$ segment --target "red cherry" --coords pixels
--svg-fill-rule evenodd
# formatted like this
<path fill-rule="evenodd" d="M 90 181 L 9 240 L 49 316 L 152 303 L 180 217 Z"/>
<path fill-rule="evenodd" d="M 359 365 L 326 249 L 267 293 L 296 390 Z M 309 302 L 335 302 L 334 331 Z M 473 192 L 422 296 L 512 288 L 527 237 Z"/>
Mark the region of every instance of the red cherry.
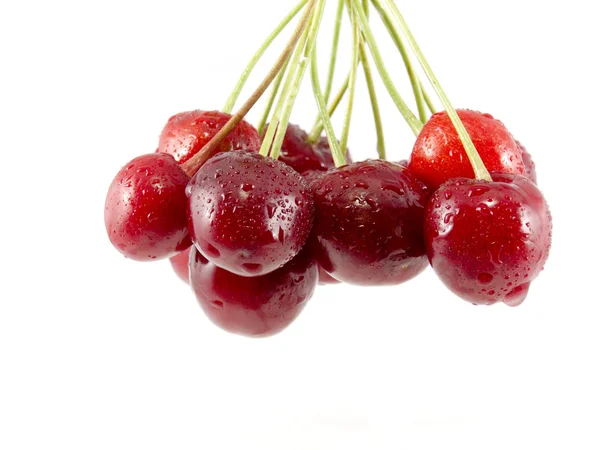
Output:
<path fill-rule="evenodd" d="M 141 261 L 146 261 L 170 257 L 190 246 L 191 242 L 187 231 L 186 207 L 187 203 L 185 191 L 189 178 L 170 155 L 156 153 L 141 156 L 134 159 L 119 171 L 109 188 L 105 205 L 105 223 L 107 232 L 112 244 L 126 257 Z"/>
<path fill-rule="evenodd" d="M 328 140 L 324 135 L 315 145 L 308 143 L 308 134 L 298 126 L 293 124 L 288 124 L 282 145 L 280 154 L 278 159 L 302 174 L 308 171 L 326 171 L 335 167 Z M 352 162 L 348 151 L 346 156 L 347 162 Z"/>
<path fill-rule="evenodd" d="M 204 256 L 216 265 L 236 274 L 246 276 L 259 276 L 274 271 L 289 261 L 300 251 L 307 239 L 311 229 L 314 216 L 314 204 L 309 187 L 302 176 L 284 163 L 252 153 L 242 152 L 230 152 L 218 154 L 205 163 L 190 182 L 188 190 L 189 205 L 188 222 L 193 241 Z"/>
<path fill-rule="evenodd" d="M 296 319 L 314 293 L 318 277 L 317 266 L 309 252 L 303 251 L 283 267 L 266 275 L 255 277 L 245 277 L 234 274 L 218 267 L 210 262 L 194 247 L 190 259 L 190 283 L 198 301 L 210 320 L 223 329 L 232 333 L 254 337 L 266 337 L 280 332 Z"/>
<path fill-rule="evenodd" d="M 185 250 L 170 258 L 169 260 L 174 271 L 179 278 L 184 282 L 189 284 L 189 262 L 191 247 Z"/>
<path fill-rule="evenodd" d="M 372 160 L 355 163 L 327 172 L 312 185 L 316 211 L 312 243 L 315 249 L 315 256 L 322 267 L 336 279 L 350 284 L 369 285 L 391 285 L 403 282 L 417 275 L 427 266 L 423 233 L 423 223 L 427 198 L 425 187 L 407 169 L 387 161 Z"/>
<path fill-rule="evenodd" d="M 528 179 L 520 175 L 492 173 L 493 182 L 462 178 L 449 181 L 434 193 L 428 205 L 425 226 L 425 235 L 428 257 L 434 270 L 447 287 L 460 297 L 474 304 L 491 304 L 503 302 L 511 306 L 518 306 L 525 299 L 530 284 L 540 273 L 547 259 L 551 243 L 551 218 L 547 204 L 538 188 Z"/>
<path fill-rule="evenodd" d="M 169 119 L 160 136 L 157 152 L 171 154 L 181 165 L 192 157 L 220 131 L 230 119 L 231 115 L 217 111 L 205 111 L 195 110 L 174 115 Z M 260 150 L 261 140 L 257 131 L 251 124 L 242 120 L 221 143 L 218 148 L 217 152 L 225 152 L 235 150 L 256 151 Z"/>
<path fill-rule="evenodd" d="M 409 163 L 409 169 L 421 180 L 433 190 L 449 179 L 458 177 L 473 178 L 474 173 L 466 153 L 457 133 L 446 112 L 441 112 L 433 115 L 423 128 L 416 140 Z M 490 115 L 470 110 L 457 110 L 458 114 L 461 119 L 486 167 L 490 171 L 519 174 L 525 174 L 522 152 L 504 125 Z"/>

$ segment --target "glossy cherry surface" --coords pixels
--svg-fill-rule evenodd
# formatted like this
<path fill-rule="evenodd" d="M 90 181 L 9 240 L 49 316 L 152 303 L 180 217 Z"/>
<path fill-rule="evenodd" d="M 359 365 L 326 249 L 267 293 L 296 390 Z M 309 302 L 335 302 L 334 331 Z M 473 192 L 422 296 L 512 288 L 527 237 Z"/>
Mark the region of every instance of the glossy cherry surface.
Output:
<path fill-rule="evenodd" d="M 380 160 L 370 160 L 351 164 L 328 172 L 312 185 L 316 211 L 312 242 L 318 263 L 337 280 L 352 284 L 367 285 L 389 285 L 398 284 L 415 276 L 427 266 L 423 233 L 423 224 L 427 197 L 425 187 L 406 169 L 396 164 Z"/>
<path fill-rule="evenodd" d="M 105 204 L 105 226 L 111 242 L 123 255 L 134 260 L 147 261 L 170 257 L 190 246 L 191 242 L 188 234 L 186 208 L 187 204 L 186 187 L 189 179 L 171 155 L 155 153 L 141 156 L 134 159 L 120 170 L 110 185 Z"/>
<path fill-rule="evenodd" d="M 309 187 L 302 176 L 284 163 L 257 154 L 239 151 L 217 154 L 203 165 L 191 181 L 188 190 L 189 205 L 188 222 L 193 241 L 204 256 L 216 265 L 239 275 L 250 276 L 264 275 L 277 269 L 292 259 L 304 245 L 310 233 L 314 216 L 314 203 Z"/>
<path fill-rule="evenodd" d="M 446 112 L 441 112 L 433 115 L 423 128 L 418 137 L 413 148 L 409 164 L 409 169 L 428 186 L 434 190 L 447 180 L 458 177 L 474 178 L 474 173 L 466 153 L 457 133 Z M 469 110 L 457 110 L 460 117 L 488 171 L 521 174 L 525 174 L 522 152 L 505 126 L 498 120 L 494 119 L 491 115 Z"/>
<path fill-rule="evenodd" d="M 316 144 L 312 144 L 308 142 L 308 134 L 298 126 L 293 124 L 289 124 L 282 145 L 280 154 L 278 159 L 302 174 L 307 171 L 326 171 L 335 167 L 329 144 L 326 137 L 322 136 Z M 346 157 L 347 162 L 352 162 L 348 151 Z"/>
<path fill-rule="evenodd" d="M 181 165 L 194 155 L 220 131 L 232 116 L 218 111 L 207 111 L 195 110 L 176 114 L 169 119 L 160 136 L 157 152 L 171 154 Z M 217 152 L 225 152 L 234 150 L 259 151 L 261 140 L 256 129 L 243 119 L 221 143 L 218 148 Z"/>
<path fill-rule="evenodd" d="M 189 264 L 190 252 L 192 247 L 190 247 L 185 250 L 170 258 L 169 261 L 174 271 L 179 278 L 186 283 L 189 283 Z"/>
<path fill-rule="evenodd" d="M 513 307 L 521 304 L 526 297 L 531 281 L 535 279 L 543 268 L 550 250 L 552 223 L 547 203 L 538 188 L 522 175 L 492 173 L 493 182 L 461 178 L 449 181 L 433 194 L 427 209 L 425 232 L 428 257 L 435 272 L 449 289 L 462 298 L 474 304 L 491 304 L 503 302 Z"/>
<path fill-rule="evenodd" d="M 232 333 L 254 337 L 265 337 L 280 332 L 296 319 L 314 293 L 318 279 L 317 266 L 309 252 L 303 251 L 283 267 L 266 275 L 255 277 L 245 277 L 234 274 L 218 267 L 210 262 L 194 247 L 190 259 L 190 283 L 198 301 L 210 320 L 223 329 Z"/>

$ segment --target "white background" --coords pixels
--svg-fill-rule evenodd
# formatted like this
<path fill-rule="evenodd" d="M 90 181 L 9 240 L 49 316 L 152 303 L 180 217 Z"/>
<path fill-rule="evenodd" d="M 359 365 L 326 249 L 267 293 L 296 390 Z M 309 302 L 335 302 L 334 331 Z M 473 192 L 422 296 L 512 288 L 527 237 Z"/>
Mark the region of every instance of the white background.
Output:
<path fill-rule="evenodd" d="M 455 105 L 494 113 L 529 148 L 537 164 L 540 183 L 554 214 L 554 244 L 548 264 L 521 308 L 473 307 L 448 293 L 431 271 L 405 285 L 393 288 L 321 287 L 299 320 L 281 335 L 265 340 L 248 340 L 224 333 L 209 323 L 185 285 L 175 277 L 167 263 L 141 264 L 126 260 L 110 246 L 104 230 L 103 209 L 106 190 L 117 169 L 137 155 L 154 151 L 160 131 L 170 115 L 187 109 L 220 109 L 248 58 L 273 26 L 292 7 L 292 1 L 259 0 L 138 2 L 129 0 L 94 2 L 58 0 L 3 2 L 0 9 L 0 135 L 2 179 L 0 193 L 0 449 L 313 449 L 467 449 L 600 448 L 599 292 L 598 287 L 598 117 L 597 20 L 590 1 L 397 1 Z M 374 157 L 374 132 L 362 80 L 350 144 L 356 159 Z M 390 101 L 383 101 L 389 154 L 395 159 L 408 156 L 414 139 Z M 292 119 L 309 129 L 315 113 L 308 84 Z M 405 79 L 392 45 L 384 44 L 389 67 L 407 96 Z M 334 2 L 330 0 L 320 50 L 324 74 Z M 248 85 L 255 86 L 283 44 L 279 41 Z M 348 60 L 342 58 L 338 74 L 343 77 Z"/>

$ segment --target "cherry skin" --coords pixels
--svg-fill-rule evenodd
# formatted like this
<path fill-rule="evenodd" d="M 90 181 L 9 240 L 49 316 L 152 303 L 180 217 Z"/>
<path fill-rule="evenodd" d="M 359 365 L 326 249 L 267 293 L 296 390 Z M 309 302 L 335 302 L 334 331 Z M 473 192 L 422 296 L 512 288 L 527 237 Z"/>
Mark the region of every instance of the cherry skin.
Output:
<path fill-rule="evenodd" d="M 435 272 L 448 288 L 460 297 L 474 304 L 488 305 L 503 302 L 510 306 L 517 306 L 524 301 L 531 283 L 543 269 L 550 250 L 552 223 L 547 203 L 538 188 L 523 175 L 492 173 L 493 182 L 461 178 L 452 180 L 444 184 L 433 194 L 427 209 L 425 225 L 425 235 L 428 257 Z"/>
<path fill-rule="evenodd" d="M 252 337 L 266 337 L 280 332 L 296 319 L 312 296 L 316 287 L 318 278 L 317 265 L 308 251 L 303 251 L 283 267 L 266 275 L 255 277 L 243 277 L 222 269 L 210 262 L 194 247 L 190 256 L 190 283 L 200 305 L 210 320 L 223 329 L 229 332 Z"/>
<path fill-rule="evenodd" d="M 317 260 L 323 269 L 339 281 L 361 285 L 395 285 L 411 279 L 427 267 L 423 231 L 423 225 L 427 197 L 425 187 L 406 169 L 396 164 L 380 160 L 369 160 L 355 163 L 327 172 L 312 185 L 316 210 L 313 234 L 311 241 Z"/>
<path fill-rule="evenodd" d="M 140 261 L 149 261 L 170 257 L 190 246 L 191 243 L 187 228 L 186 201 L 186 186 L 189 179 L 171 155 L 154 153 L 135 158 L 120 170 L 110 185 L 105 204 L 105 225 L 111 243 L 126 257 Z"/>
<path fill-rule="evenodd" d="M 179 278 L 186 283 L 189 284 L 189 264 L 190 252 L 192 247 L 190 247 L 185 250 L 170 258 L 169 261 L 174 271 Z"/>
<path fill-rule="evenodd" d="M 171 154 L 181 165 L 192 157 L 220 131 L 230 119 L 231 115 L 217 111 L 207 111 L 195 110 L 176 114 L 169 119 L 160 136 L 157 152 Z M 256 129 L 243 119 L 226 137 L 219 146 L 217 152 L 225 152 L 235 150 L 256 151 L 260 150 L 261 140 Z"/>
<path fill-rule="evenodd" d="M 466 153 L 457 133 L 446 112 L 441 112 L 433 115 L 424 126 L 417 139 L 413 148 L 408 168 L 433 191 L 448 179 L 459 177 L 474 178 L 474 173 Z M 522 152 L 505 126 L 491 115 L 469 110 L 458 110 L 457 112 L 472 140 L 487 169 L 491 171 L 519 174 L 525 174 Z"/>
<path fill-rule="evenodd" d="M 218 154 L 206 162 L 192 179 L 187 190 L 189 202 L 188 222 L 193 241 L 204 256 L 218 266 L 236 274 L 246 276 L 261 276 L 276 270 L 292 259 L 302 248 L 310 233 L 314 216 L 314 204 L 310 189 L 302 176 L 284 163 L 258 154 L 238 151 Z"/>
<path fill-rule="evenodd" d="M 335 168 L 335 165 L 327 137 L 322 136 L 316 144 L 312 144 L 308 142 L 308 134 L 297 125 L 292 124 L 288 124 L 282 145 L 280 154 L 278 159 L 302 174 L 308 171 L 325 171 Z M 346 156 L 347 162 L 352 162 L 348 150 Z"/>

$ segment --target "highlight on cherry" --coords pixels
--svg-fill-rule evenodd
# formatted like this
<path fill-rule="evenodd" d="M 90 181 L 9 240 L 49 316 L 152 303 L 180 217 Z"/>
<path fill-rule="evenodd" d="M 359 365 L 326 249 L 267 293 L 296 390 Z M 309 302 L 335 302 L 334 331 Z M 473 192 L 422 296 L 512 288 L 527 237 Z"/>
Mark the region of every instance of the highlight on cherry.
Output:
<path fill-rule="evenodd" d="M 502 122 L 490 114 L 468 109 L 455 109 L 394 0 L 300 0 L 257 49 L 220 111 L 209 108 L 177 113 L 167 120 L 155 150 L 135 157 L 118 171 L 109 188 L 105 205 L 105 227 L 111 243 L 123 256 L 138 261 L 169 260 L 176 275 L 188 284 L 207 317 L 224 331 L 259 338 L 279 333 L 298 318 L 319 285 L 352 284 L 371 287 L 401 285 L 420 275 L 430 266 L 451 293 L 474 305 L 521 305 L 545 264 L 551 247 L 552 220 L 548 205 L 537 184 L 536 168 L 531 155 Z M 379 99 L 382 94 L 390 97 L 407 132 L 415 136 L 414 146 L 402 161 L 387 161 L 385 133 Z M 358 95 L 368 95 L 375 136 L 372 159 L 353 161 L 348 150 L 351 134 L 355 100 Z M 264 78 L 244 102 L 238 102 L 251 74 L 269 47 L 288 29 L 286 45 Z M 290 123 L 294 106 L 308 76 L 317 116 L 312 124 Z M 350 44 L 351 58 L 343 84 L 335 85 L 341 43 Z M 406 69 L 403 89 L 386 67 L 390 58 L 400 58 Z M 384 55 L 372 27 L 383 26 L 397 51 Z M 336 8 L 332 36 L 321 37 L 325 8 Z M 326 38 L 329 62 L 324 79 L 318 64 L 317 51 Z M 245 119 L 253 108 L 260 108 L 259 120 L 253 125 Z M 335 128 L 331 117 L 342 114 L 340 127 Z M 358 77 L 365 79 L 366 92 L 359 91 Z"/>

